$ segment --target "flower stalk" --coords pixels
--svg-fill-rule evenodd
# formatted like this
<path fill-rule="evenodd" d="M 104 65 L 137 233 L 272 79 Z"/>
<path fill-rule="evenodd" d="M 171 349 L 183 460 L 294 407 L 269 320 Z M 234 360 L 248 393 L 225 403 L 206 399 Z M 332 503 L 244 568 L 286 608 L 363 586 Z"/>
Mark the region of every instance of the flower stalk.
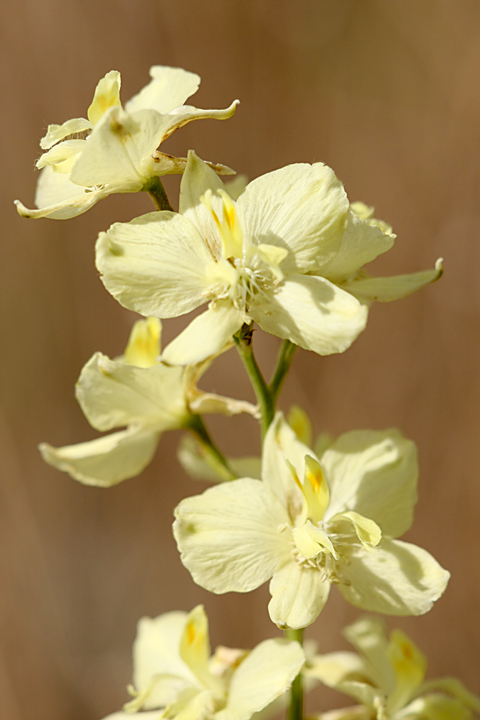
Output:
<path fill-rule="evenodd" d="M 153 201 L 157 210 L 160 211 L 174 211 L 170 203 L 163 185 L 159 177 L 157 176 L 151 178 L 144 189 L 149 194 Z"/>
<path fill-rule="evenodd" d="M 224 481 L 231 481 L 237 477 L 224 456 L 214 442 L 209 433 L 205 425 L 201 416 L 197 414 L 192 414 L 188 422 L 187 428 L 191 431 L 198 441 L 208 457 L 208 462 Z"/>
<path fill-rule="evenodd" d="M 260 408 L 261 416 L 262 437 L 264 437 L 275 415 L 275 400 L 273 395 L 263 376 L 254 356 L 252 343 L 253 329 L 253 324 L 249 325 L 244 324 L 241 330 L 234 338 L 238 352 L 252 384 Z"/>
<path fill-rule="evenodd" d="M 290 691 L 290 701 L 287 716 L 287 720 L 302 720 L 303 716 L 303 686 L 302 675 L 300 672 L 292 683 Z M 290 640 L 294 640 L 303 645 L 303 629 L 298 629 L 288 628 L 285 632 L 285 637 Z"/>

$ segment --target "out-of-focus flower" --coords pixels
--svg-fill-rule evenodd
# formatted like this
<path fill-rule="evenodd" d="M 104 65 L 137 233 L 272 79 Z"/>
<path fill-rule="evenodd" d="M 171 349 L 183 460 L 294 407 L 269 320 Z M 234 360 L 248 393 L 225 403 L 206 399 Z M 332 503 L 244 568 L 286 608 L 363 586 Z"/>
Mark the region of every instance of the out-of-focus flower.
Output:
<path fill-rule="evenodd" d="M 42 170 L 37 187 L 35 202 L 38 209 L 28 209 L 20 201 L 16 201 L 18 211 L 23 217 L 34 218 L 47 217 L 55 219 L 67 219 L 83 213 L 101 199 L 113 193 L 137 192 L 148 189 L 158 176 L 183 172 L 186 160 L 157 152 L 157 148 L 176 130 L 191 121 L 204 118 L 225 119 L 233 115 L 238 100 L 224 110 L 203 110 L 184 105 L 186 99 L 197 91 L 200 81 L 199 76 L 179 68 L 153 66 L 150 70 L 151 82 L 122 107 L 120 100 L 120 72 L 110 71 L 99 82 L 87 114 L 88 119 L 80 118 L 71 119 L 60 125 L 50 125 L 40 144 L 44 152 L 37 162 L 37 167 Z M 219 164 L 215 168 L 218 172 L 233 173 L 227 168 Z"/>
<path fill-rule="evenodd" d="M 199 361 L 216 352 L 246 323 L 254 321 L 265 331 L 323 355 L 345 351 L 365 327 L 369 302 L 374 299 L 389 300 L 405 296 L 440 276 L 441 268 L 407 276 L 369 279 L 361 267 L 393 246 L 394 238 L 375 225 L 363 220 L 351 210 L 344 188 L 331 169 L 320 163 L 291 165 L 258 178 L 249 184 L 236 202 L 229 196 L 217 175 L 191 151 L 181 185 L 180 215 L 169 212 L 151 213 L 127 223 L 116 223 L 97 241 L 97 266 L 107 289 L 121 304 L 142 314 L 165 318 L 179 316 L 209 302 L 208 310 L 196 318 L 164 351 L 163 359 L 170 364 L 185 364 Z"/>
<path fill-rule="evenodd" d="M 476 713 L 480 713 L 480 699 L 468 691 L 461 682 L 453 678 L 447 678 L 425 681 L 427 662 L 425 657 L 409 638 L 401 630 L 394 630 L 388 639 L 383 622 L 372 618 L 363 618 L 345 629 L 344 634 L 360 654 L 345 652 L 336 652 L 315 656 L 310 660 L 306 674 L 352 697 L 364 707 L 364 713 L 358 708 L 358 716 L 371 720 L 469 720 Z M 345 708 L 345 717 L 350 717 L 353 708 Z M 340 709 L 336 714 L 338 720 L 344 717 Z"/>
<path fill-rule="evenodd" d="M 134 699 L 125 706 L 125 712 L 111 714 L 104 720 L 128 720 L 136 711 L 143 710 L 141 718 L 176 718 L 183 720 L 248 720 L 255 713 L 265 708 L 287 690 L 305 662 L 304 652 L 298 642 L 279 639 L 266 640 L 249 652 L 220 646 L 211 657 L 207 618 L 202 606 L 198 606 L 189 614 L 178 611 L 164 614 L 154 619 L 144 618 L 139 622 L 133 653 L 134 667 L 133 686 L 129 689 Z"/>
<path fill-rule="evenodd" d="M 185 367 L 171 367 L 159 362 L 161 325 L 157 317 L 135 322 L 124 356 L 113 360 L 97 352 L 83 368 L 76 387 L 76 396 L 87 419 L 96 430 L 106 431 L 126 425 L 125 429 L 88 442 L 56 448 L 45 443 L 39 446 L 44 460 L 85 484 L 107 487 L 139 474 L 152 459 L 162 432 L 188 426 L 193 413 L 218 413 L 230 415 L 242 412 L 256 413 L 255 407 L 248 403 L 200 391 L 196 386 L 196 382 L 211 364 L 212 358 L 202 363 Z"/>
<path fill-rule="evenodd" d="M 215 593 L 251 591 L 271 578 L 269 611 L 272 621 L 281 627 L 301 628 L 313 623 L 325 604 L 331 584 L 335 583 L 346 600 L 363 609 L 392 615 L 418 615 L 427 612 L 445 589 L 449 575 L 428 552 L 414 545 L 394 539 L 408 530 L 412 522 L 418 472 L 415 446 L 396 431 L 354 431 L 341 436 L 323 453 L 320 463 L 309 448 L 302 443 L 278 413 L 265 437 L 262 461 L 262 480 L 243 478 L 208 489 L 201 495 L 183 500 L 175 511 L 174 532 L 183 562 L 198 584 Z"/>

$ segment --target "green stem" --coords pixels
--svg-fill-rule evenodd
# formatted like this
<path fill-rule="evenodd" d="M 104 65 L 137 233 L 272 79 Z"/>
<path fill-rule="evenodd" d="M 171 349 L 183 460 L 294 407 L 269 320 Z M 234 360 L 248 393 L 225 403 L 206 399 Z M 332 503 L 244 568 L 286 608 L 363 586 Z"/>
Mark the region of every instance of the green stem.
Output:
<path fill-rule="evenodd" d="M 273 399 L 274 403 L 278 397 L 280 390 L 290 366 L 297 346 L 288 340 L 284 340 L 281 347 L 278 360 L 277 366 L 269 386 L 269 390 Z"/>
<path fill-rule="evenodd" d="M 148 181 L 148 183 L 144 186 L 143 190 L 148 192 L 158 211 L 173 211 L 173 209 L 169 202 L 168 198 L 162 183 L 159 177 L 155 176 Z"/>
<path fill-rule="evenodd" d="M 290 691 L 290 702 L 287 715 L 287 720 L 302 720 L 303 716 L 303 686 L 301 672 L 293 681 Z M 288 628 L 285 632 L 286 639 L 295 640 L 302 645 L 303 641 L 303 629 L 294 629 Z"/>
<path fill-rule="evenodd" d="M 252 325 L 244 325 L 239 333 L 234 338 L 239 354 L 248 374 L 254 390 L 260 408 L 261 416 L 262 434 L 264 437 L 274 417 L 275 411 L 275 402 L 262 374 L 254 356 L 252 344 Z"/>
<path fill-rule="evenodd" d="M 190 418 L 187 428 L 193 433 L 207 455 L 207 459 L 212 468 L 226 481 L 234 480 L 237 477 L 229 465 L 227 460 L 213 441 L 200 415 L 193 414 Z"/>

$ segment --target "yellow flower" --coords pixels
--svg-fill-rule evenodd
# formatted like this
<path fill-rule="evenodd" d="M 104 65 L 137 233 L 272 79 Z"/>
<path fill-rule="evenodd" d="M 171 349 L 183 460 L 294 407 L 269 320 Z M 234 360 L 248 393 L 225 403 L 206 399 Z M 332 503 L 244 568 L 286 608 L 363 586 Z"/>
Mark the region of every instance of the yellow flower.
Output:
<path fill-rule="evenodd" d="M 461 682 L 453 678 L 447 678 L 425 681 L 427 662 L 425 657 L 409 638 L 401 630 L 394 630 L 388 639 L 383 622 L 372 618 L 363 618 L 346 628 L 344 634 L 359 653 L 337 652 L 314 656 L 309 663 L 305 674 L 354 698 L 365 707 L 364 719 L 381 720 L 468 720 L 480 711 L 480 699 L 468 691 Z M 342 711 L 337 711 L 337 718 L 342 718 Z M 347 716 L 352 709 L 346 709 Z"/>
<path fill-rule="evenodd" d="M 154 619 L 144 618 L 140 620 L 133 653 L 134 664 L 133 685 L 129 690 L 135 699 L 125 705 L 125 711 L 108 716 L 105 720 L 128 720 L 136 712 L 142 710 L 140 717 L 146 720 L 162 718 L 176 718 L 183 720 L 248 720 L 255 713 L 265 708 L 286 691 L 304 664 L 305 656 L 298 642 L 272 638 L 259 644 L 251 652 L 219 646 L 211 657 L 208 622 L 203 606 L 197 606 L 188 614 L 180 611 L 167 613 Z"/>
<path fill-rule="evenodd" d="M 105 233 L 100 234 L 97 244 L 97 266 L 107 289 L 123 305 L 142 314 L 166 318 L 182 315 L 208 303 L 208 309 L 196 318 L 164 351 L 162 359 L 171 364 L 186 364 L 199 361 L 215 353 L 246 323 L 254 321 L 265 331 L 323 355 L 345 351 L 365 327 L 371 299 L 390 300 L 405 296 L 441 276 L 440 268 L 406 276 L 368 279 L 362 267 L 393 246 L 394 238 L 370 222 L 366 222 L 351 210 L 344 188 L 331 169 L 320 163 L 291 165 L 267 174 L 251 182 L 235 203 L 215 173 L 190 150 L 187 166 L 181 182 L 180 214 L 168 212 L 149 213 L 128 223 L 116 223 Z"/>
<path fill-rule="evenodd" d="M 124 193 L 148 190 L 151 182 L 158 176 L 183 172 L 186 160 L 157 152 L 158 146 L 177 129 L 194 120 L 205 118 L 226 119 L 233 115 L 238 100 L 225 110 L 200 110 L 184 104 L 187 98 L 197 91 L 200 81 L 199 76 L 181 69 L 154 65 L 150 70 L 151 82 L 122 107 L 120 100 L 120 72 L 110 71 L 99 82 L 87 114 L 88 119 L 80 118 L 71 119 L 60 125 L 50 125 L 40 144 L 44 152 L 37 162 L 37 167 L 42 170 L 37 187 L 35 202 L 38 209 L 28 209 L 19 201 L 15 201 L 20 215 L 30 218 L 48 217 L 55 219 L 71 218 L 86 211 L 101 199 L 113 193 Z M 232 173 L 229 169 L 222 166 L 214 166 L 219 172 Z"/>
<path fill-rule="evenodd" d="M 366 610 L 395 615 L 418 615 L 427 612 L 445 589 L 449 575 L 428 552 L 414 545 L 396 539 L 409 529 L 412 522 L 418 472 L 415 446 L 396 431 L 355 431 L 341 436 L 326 449 L 320 460 L 301 442 L 279 413 L 266 434 L 262 459 L 262 480 L 243 478 L 212 487 L 201 495 L 183 500 L 176 509 L 174 531 L 182 561 L 199 585 L 214 593 L 251 591 L 270 579 L 270 618 L 280 627 L 302 628 L 312 623 L 325 605 L 331 585 L 335 584 L 346 600 Z"/>
<path fill-rule="evenodd" d="M 161 323 L 155 317 L 135 323 L 124 356 L 113 360 L 97 352 L 83 368 L 76 387 L 76 396 L 89 423 L 98 431 L 106 431 L 126 425 L 125 429 L 88 442 L 56 448 L 44 443 L 39 446 L 44 460 L 59 469 L 65 471 L 84 484 L 108 487 L 139 474 L 152 459 L 162 432 L 188 426 L 192 413 L 220 413 L 229 415 L 244 412 L 257 413 L 249 403 L 199 391 L 195 384 L 211 363 L 210 359 L 201 364 L 184 367 L 170 367 L 159 362 Z"/>

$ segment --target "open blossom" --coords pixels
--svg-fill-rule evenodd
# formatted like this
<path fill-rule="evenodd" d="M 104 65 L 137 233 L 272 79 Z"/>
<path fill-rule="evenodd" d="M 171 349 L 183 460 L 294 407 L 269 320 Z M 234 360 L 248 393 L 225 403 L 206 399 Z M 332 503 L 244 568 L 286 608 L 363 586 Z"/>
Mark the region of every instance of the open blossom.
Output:
<path fill-rule="evenodd" d="M 152 66 L 150 70 L 151 82 L 122 107 L 120 100 L 121 73 L 111 70 L 99 82 L 87 114 L 88 119 L 80 118 L 71 119 L 60 125 L 50 125 L 46 134 L 40 143 L 43 153 L 37 162 L 37 167 L 42 170 L 37 187 L 35 202 L 38 209 L 29 210 L 20 201 L 16 201 L 18 211 L 23 217 L 65 219 L 83 213 L 101 199 L 113 193 L 123 193 L 147 190 L 152 179 L 167 174 L 183 172 L 186 160 L 157 152 L 157 148 L 177 129 L 194 120 L 203 118 L 226 119 L 233 115 L 238 100 L 225 110 L 203 110 L 184 105 L 186 99 L 196 92 L 200 83 L 199 76 L 179 68 Z M 232 172 L 223 166 L 214 166 L 221 172 Z"/>
<path fill-rule="evenodd" d="M 394 630 L 388 639 L 383 622 L 372 618 L 363 618 L 346 628 L 343 632 L 359 653 L 347 652 L 336 652 L 314 656 L 309 663 L 306 674 L 341 692 L 351 696 L 365 708 L 362 714 L 360 706 L 356 715 L 361 720 L 470 720 L 474 713 L 480 713 L 480 699 L 468 691 L 461 682 L 453 678 L 442 678 L 425 682 L 427 662 L 425 657 L 409 638 L 400 630 Z M 345 708 L 345 717 L 351 717 L 354 708 Z M 336 711 L 335 717 L 341 720 L 343 711 Z"/>
<path fill-rule="evenodd" d="M 236 202 L 227 194 L 222 180 L 191 151 L 181 185 L 180 214 L 168 212 L 151 213 L 127 223 L 117 223 L 99 237 L 97 245 L 97 266 L 107 289 L 123 305 L 142 314 L 168 318 L 185 314 L 209 302 L 207 311 L 195 318 L 188 326 L 163 352 L 164 361 L 173 364 L 197 362 L 214 353 L 247 323 L 254 321 L 265 331 L 323 355 L 345 351 L 365 327 L 369 304 L 373 299 L 391 300 L 405 296 L 440 276 L 441 268 L 411 275 L 388 278 L 369 278 L 362 266 L 393 246 L 394 236 L 381 230 L 377 224 L 360 218 L 350 207 L 344 188 L 331 169 L 321 163 L 291 165 L 265 175 L 251 182 Z"/>
<path fill-rule="evenodd" d="M 345 599 L 364 610 L 395 615 L 417 615 L 427 612 L 445 589 L 449 575 L 428 552 L 411 544 L 394 539 L 410 528 L 416 498 L 417 466 L 415 446 L 396 431 L 355 431 L 341 436 L 322 454 L 320 462 L 309 448 L 302 443 L 278 413 L 265 437 L 262 464 L 262 480 L 243 478 L 208 489 L 201 495 L 183 500 L 176 509 L 174 531 L 182 561 L 198 584 L 215 593 L 251 591 L 271 578 L 269 611 L 272 621 L 282 627 L 301 628 L 312 623 L 325 605 L 332 582 L 337 585 Z"/>
<path fill-rule="evenodd" d="M 151 460 L 163 431 L 187 427 L 193 413 L 220 413 L 229 415 L 244 412 L 256 413 L 255 408 L 248 403 L 200 391 L 194 384 L 209 367 L 211 360 L 188 367 L 171 367 L 159 362 L 161 323 L 156 317 L 135 322 L 124 356 L 113 360 L 97 352 L 83 368 L 76 387 L 76 396 L 89 423 L 100 432 L 127 425 L 126 429 L 87 442 L 56 448 L 45 443 L 40 446 L 43 458 L 49 463 L 85 484 L 107 487 L 139 474 Z"/>
<path fill-rule="evenodd" d="M 259 644 L 251 652 L 219 646 L 211 657 L 207 618 L 202 606 L 198 606 L 189 613 L 179 611 L 167 613 L 154 619 L 144 618 L 140 620 L 133 653 L 134 666 L 133 685 L 129 690 L 135 698 L 125 706 L 125 711 L 109 715 L 107 720 L 127 720 L 137 711 L 142 710 L 140 717 L 146 720 L 162 718 L 176 718 L 183 720 L 248 720 L 255 713 L 265 708 L 287 690 L 305 662 L 305 655 L 299 643 L 282 639 L 269 639 Z"/>

